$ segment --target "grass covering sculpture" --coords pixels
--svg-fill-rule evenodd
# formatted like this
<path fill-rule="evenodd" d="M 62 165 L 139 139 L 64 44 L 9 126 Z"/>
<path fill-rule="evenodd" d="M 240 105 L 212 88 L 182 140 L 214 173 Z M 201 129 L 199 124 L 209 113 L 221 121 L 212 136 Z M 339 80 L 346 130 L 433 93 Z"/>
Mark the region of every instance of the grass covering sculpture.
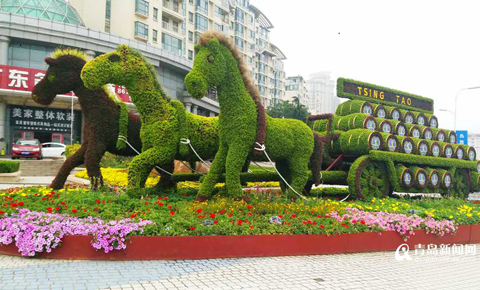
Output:
<path fill-rule="evenodd" d="M 128 188 L 131 189 L 144 187 L 147 178 L 154 165 L 159 165 L 163 168 L 173 166 L 174 159 L 192 162 L 198 161 L 197 157 L 187 145 L 181 144 L 181 138 L 189 139 L 193 147 L 203 160 L 213 158 L 218 148 L 218 118 L 209 118 L 196 115 L 186 111 L 182 103 L 169 98 L 157 78 L 157 74 L 152 65 L 145 60 L 140 53 L 130 48 L 126 45 L 120 45 L 116 51 L 102 55 L 87 63 L 82 72 L 82 78 L 86 87 L 93 89 L 99 88 L 106 84 L 111 83 L 125 86 L 129 92 L 132 100 L 140 114 L 142 123 L 140 135 L 143 144 L 142 153 L 134 158 L 131 163 L 129 169 Z"/>
<path fill-rule="evenodd" d="M 140 133 L 140 121 L 138 115 L 130 114 L 125 104 L 115 100 L 113 96 L 110 96 L 106 89 L 100 87 L 94 90 L 87 89 L 81 80 L 80 73 L 88 57 L 81 51 L 69 49 L 60 49 L 44 60 L 49 66 L 45 76 L 34 88 L 32 92 L 32 99 L 42 105 L 50 105 L 58 94 L 64 94 L 73 91 L 78 98 L 83 114 L 83 143 L 79 150 L 72 156 L 66 160 L 50 185 L 54 189 L 62 188 L 69 174 L 75 167 L 85 163 L 91 183 L 91 188 L 96 189 L 104 183 L 100 170 L 100 162 L 105 152 L 123 156 L 132 156 L 136 153 L 124 144 L 117 142 L 119 134 L 126 136 L 131 144 L 136 148 L 141 148 Z"/>
<path fill-rule="evenodd" d="M 202 98 L 209 87 L 216 87 L 220 106 L 219 127 L 220 146 L 210 170 L 202 184 L 198 194 L 198 198 L 209 197 L 221 173 L 226 172 L 226 187 L 229 195 L 235 197 L 242 197 L 243 193 L 240 181 L 240 174 L 242 166 L 247 158 L 258 159 L 253 153 L 259 125 L 263 120 L 257 117 L 266 113 L 261 113 L 260 96 L 250 77 L 250 73 L 244 66 L 242 56 L 236 49 L 228 37 L 214 32 L 204 32 L 196 48 L 196 55 L 193 69 L 186 77 L 185 84 L 190 95 L 196 98 Z M 298 120 L 288 119 L 276 119 L 266 116 L 266 128 L 265 143 L 267 152 L 276 163 L 278 169 L 296 191 L 300 193 L 307 182 L 309 161 L 314 151 L 314 136 L 312 130 L 304 123 Z M 318 165 L 312 169 L 317 181 L 320 169 Z M 290 188 L 287 193 L 294 194 Z"/>

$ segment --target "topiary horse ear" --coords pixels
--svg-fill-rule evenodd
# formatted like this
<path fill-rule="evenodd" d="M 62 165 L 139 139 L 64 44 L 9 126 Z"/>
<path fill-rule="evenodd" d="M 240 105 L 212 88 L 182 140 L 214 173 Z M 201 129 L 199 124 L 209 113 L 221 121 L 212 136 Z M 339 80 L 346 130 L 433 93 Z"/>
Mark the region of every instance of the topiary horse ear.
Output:
<path fill-rule="evenodd" d="M 129 46 L 125 44 L 122 44 L 118 46 L 117 51 L 121 53 L 123 55 L 124 55 L 130 52 L 130 50 Z"/>
<path fill-rule="evenodd" d="M 50 66 L 54 66 L 56 63 L 56 59 L 50 57 L 46 57 L 48 58 L 45 58 L 45 62 Z"/>
<path fill-rule="evenodd" d="M 220 43 L 218 39 L 217 39 L 214 38 L 209 41 L 207 46 L 212 50 L 216 52 L 218 52 L 218 51 L 220 47 Z"/>

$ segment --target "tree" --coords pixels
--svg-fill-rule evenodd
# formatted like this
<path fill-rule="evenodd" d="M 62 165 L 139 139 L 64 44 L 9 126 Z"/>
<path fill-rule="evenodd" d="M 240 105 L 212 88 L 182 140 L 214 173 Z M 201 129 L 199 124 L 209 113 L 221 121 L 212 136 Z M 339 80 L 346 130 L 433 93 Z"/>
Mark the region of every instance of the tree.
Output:
<path fill-rule="evenodd" d="M 308 109 L 304 105 L 300 104 L 299 97 L 294 97 L 292 102 L 287 101 L 283 101 L 276 104 L 272 106 L 268 107 L 267 112 L 270 116 L 277 118 L 291 118 L 301 120 L 306 123 L 306 120 L 309 115 Z"/>

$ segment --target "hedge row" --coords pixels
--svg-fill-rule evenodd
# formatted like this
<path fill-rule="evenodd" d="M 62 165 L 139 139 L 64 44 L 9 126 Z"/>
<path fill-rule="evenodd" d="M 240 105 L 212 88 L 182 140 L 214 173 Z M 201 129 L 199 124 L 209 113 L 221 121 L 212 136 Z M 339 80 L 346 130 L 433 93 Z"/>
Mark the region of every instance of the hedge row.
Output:
<path fill-rule="evenodd" d="M 7 161 L 1 160 L 0 163 L 0 173 L 11 173 L 16 172 L 19 170 L 20 164 L 19 162 L 13 161 Z"/>

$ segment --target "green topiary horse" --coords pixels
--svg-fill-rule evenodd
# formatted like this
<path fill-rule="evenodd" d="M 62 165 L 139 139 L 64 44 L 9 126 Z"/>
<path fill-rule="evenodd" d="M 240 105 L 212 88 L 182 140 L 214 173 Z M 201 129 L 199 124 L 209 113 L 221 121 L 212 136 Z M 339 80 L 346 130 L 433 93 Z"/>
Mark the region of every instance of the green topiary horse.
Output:
<path fill-rule="evenodd" d="M 185 84 L 190 95 L 196 98 L 204 97 L 207 88 L 216 87 L 220 106 L 219 127 L 220 146 L 209 173 L 203 182 L 199 192 L 199 198 L 210 196 L 221 172 L 226 171 L 226 187 L 229 195 L 236 197 L 242 197 L 243 193 L 240 181 L 241 168 L 248 156 L 254 160 L 259 160 L 253 153 L 257 134 L 258 122 L 262 122 L 258 115 L 260 95 L 250 77 L 250 72 L 243 66 L 243 58 L 228 37 L 214 32 L 207 32 L 202 34 L 199 43 L 196 47 L 196 55 L 193 69 L 186 77 Z M 301 193 L 308 179 L 308 169 L 309 161 L 314 151 L 314 135 L 310 128 L 304 123 L 298 120 L 288 119 L 277 119 L 266 116 L 266 132 L 265 143 L 267 152 L 275 162 L 278 169 L 296 191 Z M 319 179 L 319 164 L 312 171 L 317 182 Z M 288 192 L 291 196 L 292 192 L 290 188 Z"/>
<path fill-rule="evenodd" d="M 157 78 L 157 74 L 152 65 L 145 60 L 141 54 L 125 45 L 120 45 L 116 51 L 99 56 L 86 64 L 82 72 L 82 78 L 86 87 L 91 88 L 97 88 L 109 83 L 121 85 L 126 87 L 137 110 L 140 114 L 142 126 L 140 133 L 143 147 L 142 153 L 134 158 L 131 163 L 129 168 L 128 189 L 144 187 L 147 178 L 154 165 L 171 168 L 175 159 L 192 162 L 199 160 L 188 146 L 180 143 L 181 139 L 185 138 L 190 140 L 193 147 L 202 159 L 213 158 L 218 148 L 218 118 L 209 118 L 196 115 L 186 111 L 182 103 L 169 98 Z"/>

